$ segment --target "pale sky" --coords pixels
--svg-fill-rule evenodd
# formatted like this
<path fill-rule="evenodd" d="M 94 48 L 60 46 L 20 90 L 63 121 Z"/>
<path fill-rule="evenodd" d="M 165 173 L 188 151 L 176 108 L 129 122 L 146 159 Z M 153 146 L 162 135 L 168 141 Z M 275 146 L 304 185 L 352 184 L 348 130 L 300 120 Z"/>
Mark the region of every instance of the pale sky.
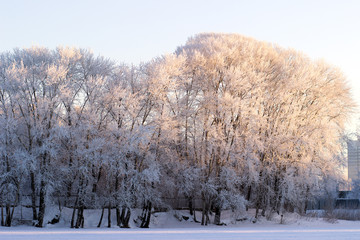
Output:
<path fill-rule="evenodd" d="M 197 33 L 208 32 L 236 33 L 279 44 L 284 47 L 290 47 L 303 52 L 313 58 L 323 58 L 328 62 L 341 68 L 347 77 L 356 102 L 360 105 L 360 1 L 356 0 L 253 0 L 131 0 L 124 1 L 118 0 L 0 0 L 0 52 L 11 50 L 16 47 L 28 47 L 36 45 L 54 48 L 59 45 L 80 47 L 92 49 L 94 53 L 108 57 L 118 62 L 133 63 L 137 64 L 141 61 L 147 61 L 162 54 L 173 52 L 177 46 L 184 44 L 187 38 Z M 354 130 L 355 120 L 348 128 Z"/>

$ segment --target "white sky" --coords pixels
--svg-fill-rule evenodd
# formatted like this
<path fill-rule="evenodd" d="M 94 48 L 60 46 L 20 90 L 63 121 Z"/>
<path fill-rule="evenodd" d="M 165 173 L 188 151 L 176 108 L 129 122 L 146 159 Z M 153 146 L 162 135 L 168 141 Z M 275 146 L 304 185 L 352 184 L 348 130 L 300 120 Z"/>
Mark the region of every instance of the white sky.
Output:
<path fill-rule="evenodd" d="M 305 53 L 314 58 L 323 58 L 328 62 L 338 66 L 343 70 L 349 81 L 355 99 L 360 106 L 360 1 L 356 0 L 250 0 L 126 0 L 63 0 L 59 1 L 51 0 L 0 0 L 0 51 L 10 50 L 16 47 L 29 47 L 33 45 L 39 45 L 54 48 L 59 45 L 66 45 L 92 49 L 96 53 L 120 62 L 131 63 L 138 63 L 142 61 L 147 61 L 156 56 L 174 51 L 177 46 L 184 44 L 188 37 L 201 32 L 214 32 L 237 33 L 253 37 L 257 39 L 277 43 L 282 46 L 294 48 Z M 355 121 L 349 125 L 349 130 L 355 130 Z"/>

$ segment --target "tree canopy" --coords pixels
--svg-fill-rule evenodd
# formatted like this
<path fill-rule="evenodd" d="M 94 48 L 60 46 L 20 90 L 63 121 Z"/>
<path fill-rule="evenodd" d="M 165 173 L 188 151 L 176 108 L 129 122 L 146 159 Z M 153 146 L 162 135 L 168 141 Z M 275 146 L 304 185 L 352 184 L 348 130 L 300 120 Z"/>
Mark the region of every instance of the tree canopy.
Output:
<path fill-rule="evenodd" d="M 315 61 L 296 51 L 236 34 L 205 33 L 189 38 L 185 45 L 178 47 L 174 53 L 161 56 L 139 66 L 119 65 L 103 57 L 97 57 L 87 50 L 71 48 L 58 48 L 54 50 L 38 47 L 0 53 L 0 204 L 5 207 L 5 220 L 2 216 L 2 225 L 10 226 L 14 207 L 21 204 L 30 203 L 37 226 L 42 227 L 46 204 L 57 202 L 74 210 L 71 227 L 84 227 L 84 208 L 116 208 L 117 225 L 127 228 L 132 208 L 144 208 L 139 220 L 139 227 L 148 227 L 152 209 L 166 206 L 166 198 L 186 198 L 192 213 L 195 199 L 202 200 L 202 224 L 209 224 L 209 211 L 215 211 L 214 224 L 220 224 L 222 209 L 240 210 L 252 206 L 268 216 L 276 212 L 306 210 L 306 204 L 320 194 L 326 192 L 339 181 L 342 158 L 341 138 L 345 124 L 354 107 L 345 78 L 339 69 L 322 61 Z"/>

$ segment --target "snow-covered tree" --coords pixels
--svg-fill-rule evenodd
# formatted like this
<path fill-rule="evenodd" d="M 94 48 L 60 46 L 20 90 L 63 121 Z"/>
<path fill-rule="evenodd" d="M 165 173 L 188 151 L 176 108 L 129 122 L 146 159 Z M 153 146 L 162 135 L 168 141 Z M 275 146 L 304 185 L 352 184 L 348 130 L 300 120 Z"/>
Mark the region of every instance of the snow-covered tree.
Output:
<path fill-rule="evenodd" d="M 338 69 L 321 61 L 314 61 L 295 51 L 235 34 L 209 34 L 195 35 L 172 54 L 168 54 L 136 66 L 118 65 L 87 50 L 62 47 L 53 50 L 35 47 L 0 54 L 0 175 L 1 224 L 10 227 L 14 210 L 29 194 L 33 212 L 33 219 L 40 228 L 43 224 L 46 205 L 55 203 L 74 209 L 70 227 L 84 227 L 84 208 L 103 208 L 99 223 L 101 227 L 104 210 L 108 209 L 108 227 L 111 227 L 111 209 L 116 208 L 117 226 L 128 227 L 133 208 L 143 208 L 142 214 L 135 219 L 140 227 L 149 227 L 152 209 L 164 206 L 165 198 L 186 199 L 195 220 L 194 199 L 202 199 L 202 225 L 210 222 L 210 211 L 215 212 L 214 224 L 221 224 L 221 211 L 225 209 L 240 210 L 250 206 L 256 208 L 256 218 L 261 213 L 268 216 L 288 210 L 305 211 L 306 203 L 339 179 L 341 159 L 341 137 L 345 122 L 354 107 L 344 77 Z"/>
<path fill-rule="evenodd" d="M 313 61 L 299 53 L 235 34 L 201 34 L 192 38 L 183 46 L 178 48 L 174 55 L 163 61 L 161 69 L 169 69 L 168 77 L 174 79 L 177 89 L 170 94 L 174 102 L 168 102 L 171 108 L 177 104 L 179 110 L 173 112 L 180 121 L 182 148 L 186 150 L 187 162 L 191 161 L 188 156 L 195 156 L 195 162 L 201 170 L 202 186 L 201 190 L 204 203 L 204 219 L 210 206 L 214 207 L 216 213 L 215 222 L 219 224 L 221 204 L 218 200 L 222 187 L 219 180 L 223 169 L 229 167 L 238 173 L 241 180 L 239 191 L 246 195 L 247 199 L 258 209 L 263 209 L 263 212 L 282 211 L 285 205 L 299 208 L 297 199 L 306 202 L 321 186 L 324 176 L 338 176 L 333 170 L 338 168 L 339 162 L 337 157 L 340 151 L 339 139 L 346 120 L 353 106 L 344 77 L 337 69 L 322 62 Z M 190 134 L 193 154 L 187 153 Z M 179 65 L 174 71 L 174 61 Z M 193 123 L 193 127 L 189 127 L 188 122 Z"/>

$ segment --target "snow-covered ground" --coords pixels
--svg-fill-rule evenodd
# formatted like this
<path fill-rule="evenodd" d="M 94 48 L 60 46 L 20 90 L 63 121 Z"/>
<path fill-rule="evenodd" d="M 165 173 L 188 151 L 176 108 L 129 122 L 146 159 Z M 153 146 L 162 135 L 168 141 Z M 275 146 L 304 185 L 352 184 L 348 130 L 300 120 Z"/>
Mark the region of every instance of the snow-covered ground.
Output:
<path fill-rule="evenodd" d="M 215 226 L 200 228 L 145 229 L 83 229 L 79 230 L 69 229 L 43 229 L 25 228 L 7 229 L 1 228 L 0 233 L 0 239 L 5 240 L 29 240 L 56 239 L 61 240 L 70 239 L 75 240 L 79 239 L 92 240 L 98 239 L 105 240 L 118 240 L 139 239 L 143 240 L 152 239 L 172 239 L 170 240 L 184 239 L 188 240 L 195 239 L 282 239 L 328 239 L 351 239 L 356 240 L 360 239 L 360 230 L 358 226 L 348 227 L 342 224 L 330 225 L 326 227 L 290 227 L 281 225 L 270 227 L 257 226 L 249 227 L 237 227 L 233 228 L 225 227 L 215 227 Z"/>
<path fill-rule="evenodd" d="M 103 223 L 101 228 L 96 228 L 99 214 L 98 210 L 87 210 L 85 218 L 85 225 L 86 229 L 70 229 L 68 225 L 68 220 L 63 219 L 56 225 L 47 224 L 45 228 L 41 229 L 30 226 L 19 225 L 10 228 L 0 227 L 0 240 L 44 240 L 52 239 L 59 240 L 72 239 L 76 240 L 80 239 L 93 240 L 97 239 L 106 240 L 119 239 L 123 240 L 132 239 L 150 240 L 167 239 L 175 240 L 182 239 L 190 240 L 193 239 L 205 239 L 209 240 L 214 239 L 328 239 L 360 239 L 360 222 L 356 221 L 332 220 L 314 217 L 305 217 L 294 214 L 286 214 L 284 217 L 284 224 L 279 224 L 280 217 L 276 214 L 269 222 L 264 218 L 262 218 L 254 224 L 251 211 L 240 221 L 234 221 L 233 214 L 229 211 L 223 213 L 222 217 L 223 221 L 226 225 L 222 226 L 216 226 L 211 224 L 208 226 L 201 226 L 190 218 L 186 221 L 182 216 L 189 216 L 187 211 L 173 211 L 157 213 L 153 213 L 150 229 L 138 229 L 133 221 L 131 223 L 132 229 L 121 229 L 113 225 L 112 228 L 107 228 L 107 215 L 104 216 Z M 62 214 L 62 218 L 70 214 L 65 211 Z M 54 214 L 54 212 L 49 211 L 49 216 Z M 198 212 L 198 220 L 200 217 L 200 212 Z M 132 214 L 136 217 L 136 211 Z"/>

